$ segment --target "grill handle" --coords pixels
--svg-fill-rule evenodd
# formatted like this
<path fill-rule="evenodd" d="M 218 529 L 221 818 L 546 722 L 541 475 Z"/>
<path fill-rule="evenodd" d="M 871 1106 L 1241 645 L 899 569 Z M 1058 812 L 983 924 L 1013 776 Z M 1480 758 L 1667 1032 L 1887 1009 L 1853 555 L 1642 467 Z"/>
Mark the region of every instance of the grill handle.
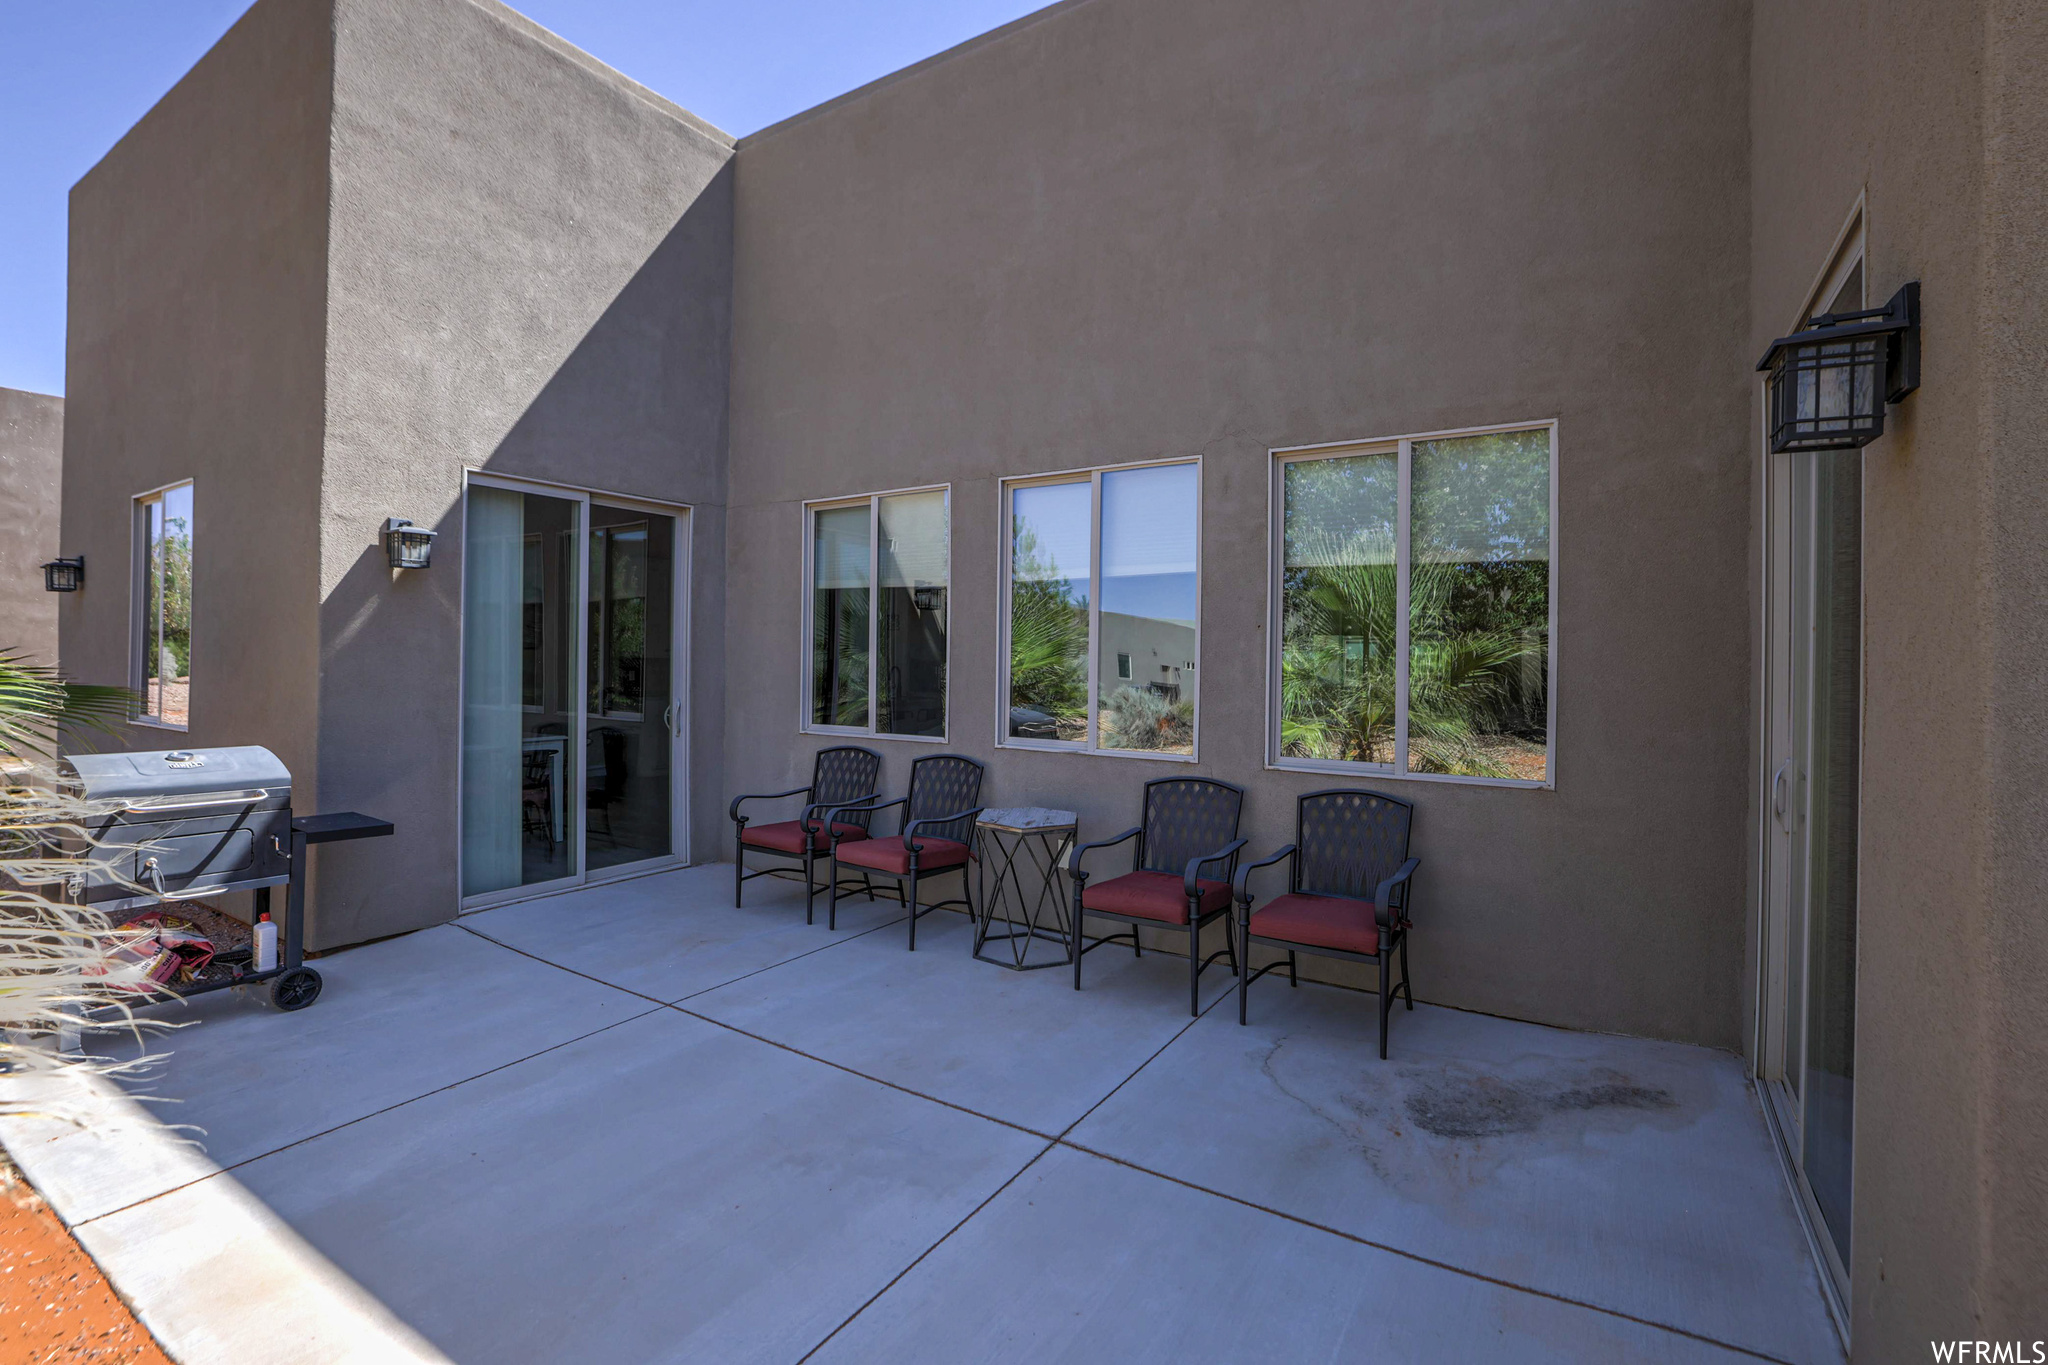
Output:
<path fill-rule="evenodd" d="M 213 893 L 219 889 L 203 887 L 179 892 L 170 892 L 166 891 L 161 870 L 156 858 L 150 856 L 144 864 L 144 871 L 148 874 L 159 901 L 166 903 L 198 899 Z"/>
<path fill-rule="evenodd" d="M 120 813 L 134 813 L 199 809 L 223 805 L 238 805 L 267 798 L 272 794 L 269 788 L 212 794 L 199 800 L 179 803 L 162 803 L 150 802 L 130 803 L 119 807 Z"/>

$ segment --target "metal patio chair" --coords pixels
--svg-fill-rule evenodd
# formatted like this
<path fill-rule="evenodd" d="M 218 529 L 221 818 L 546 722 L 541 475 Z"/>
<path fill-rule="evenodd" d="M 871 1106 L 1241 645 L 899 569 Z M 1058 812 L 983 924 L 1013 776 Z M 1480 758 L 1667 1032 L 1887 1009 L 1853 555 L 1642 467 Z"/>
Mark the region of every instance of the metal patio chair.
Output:
<path fill-rule="evenodd" d="M 1075 990 L 1080 990 L 1083 954 L 1105 944 L 1128 938 L 1140 956 L 1139 926 L 1182 928 L 1187 931 L 1191 1014 L 1199 1014 L 1199 975 L 1220 956 L 1239 961 L 1232 936 L 1226 936 L 1226 948 L 1203 959 L 1199 951 L 1200 929 L 1230 911 L 1230 880 L 1245 840 L 1237 836 L 1244 794 L 1242 788 L 1205 778 L 1161 778 L 1146 782 L 1142 824 L 1108 840 L 1082 845 L 1071 855 L 1068 871 L 1074 889 L 1070 948 Z M 1132 872 L 1091 884 L 1081 861 L 1091 851 L 1117 846 L 1135 838 Z M 1121 921 L 1131 928 L 1088 942 L 1082 932 L 1084 914 Z M 1221 879 L 1198 875 L 1204 867 L 1221 871 Z"/>
<path fill-rule="evenodd" d="M 1419 859 L 1408 856 L 1413 805 L 1366 789 L 1314 791 L 1299 798 L 1296 842 L 1239 871 L 1235 880 L 1240 1025 L 1245 1024 L 1248 986 L 1284 963 L 1275 960 L 1253 973 L 1248 969 L 1252 944 L 1283 950 L 1291 986 L 1297 985 L 1296 952 L 1378 964 L 1379 1057 L 1386 1060 L 1390 995 L 1390 957 L 1400 953 L 1400 982 L 1392 989 L 1414 1007 L 1408 968 L 1409 892 Z M 1251 873 L 1285 860 L 1289 865 L 1288 891 L 1252 912 Z"/>
<path fill-rule="evenodd" d="M 814 923 L 815 860 L 829 851 L 829 840 L 821 819 L 826 810 L 875 798 L 882 759 L 875 752 L 856 746 L 833 746 L 818 751 L 810 785 L 777 793 L 737 795 L 728 810 L 735 827 L 735 908 L 741 907 L 743 882 L 785 869 L 774 866 L 749 873 L 746 868 L 748 852 L 802 862 L 806 886 L 806 924 Z M 782 799 L 800 795 L 810 798 L 798 819 L 753 826 L 740 809 L 745 802 Z M 869 818 L 863 813 L 849 816 L 840 832 L 848 839 L 865 838 Z"/>
<path fill-rule="evenodd" d="M 896 879 L 898 894 L 909 913 L 909 949 L 914 952 L 918 919 L 936 909 L 971 905 L 967 876 L 973 853 L 974 822 L 982 808 L 977 804 L 985 773 L 984 764 L 964 756 L 941 754 L 921 757 L 912 763 L 908 795 L 887 801 L 873 800 L 830 811 L 831 890 L 828 895 L 828 928 L 835 928 L 840 864 L 846 864 L 868 876 L 876 872 Z M 860 815 L 864 826 L 877 813 L 902 806 L 900 836 L 842 836 L 840 817 Z M 962 897 L 922 907 L 917 898 L 919 879 L 956 868 L 962 876 Z"/>

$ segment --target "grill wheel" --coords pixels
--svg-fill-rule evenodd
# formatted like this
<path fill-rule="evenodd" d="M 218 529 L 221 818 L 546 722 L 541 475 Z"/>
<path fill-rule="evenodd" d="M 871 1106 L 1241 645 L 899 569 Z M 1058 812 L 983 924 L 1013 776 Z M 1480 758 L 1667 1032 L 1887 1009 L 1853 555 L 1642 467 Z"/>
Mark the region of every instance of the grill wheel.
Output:
<path fill-rule="evenodd" d="M 323 985 L 321 975 L 314 969 L 302 967 L 287 972 L 274 980 L 271 986 L 271 1001 L 280 1011 L 289 1012 L 305 1008 L 313 1003 L 319 995 Z"/>

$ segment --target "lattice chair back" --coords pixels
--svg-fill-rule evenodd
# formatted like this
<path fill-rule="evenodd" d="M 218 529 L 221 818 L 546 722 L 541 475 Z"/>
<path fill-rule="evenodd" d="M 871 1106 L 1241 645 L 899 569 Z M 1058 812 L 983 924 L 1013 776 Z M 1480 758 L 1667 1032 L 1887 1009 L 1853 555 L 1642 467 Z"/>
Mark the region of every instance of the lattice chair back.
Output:
<path fill-rule="evenodd" d="M 979 804 L 979 794 L 985 771 L 981 762 L 956 755 L 928 755 L 913 762 L 909 795 L 904 817 L 905 823 L 971 809 Z M 970 843 L 973 830 L 973 816 L 965 816 L 948 824 L 926 827 L 918 832 L 919 837 L 935 837 Z"/>
<path fill-rule="evenodd" d="M 1301 796 L 1298 808 L 1296 891 L 1372 901 L 1382 881 L 1397 872 L 1407 857 L 1413 808 L 1410 803 L 1367 790 L 1327 790 Z"/>
<path fill-rule="evenodd" d="M 836 746 L 823 749 L 816 756 L 811 803 L 851 802 L 876 793 L 881 764 L 880 755 L 859 746 Z M 872 817 L 866 812 L 848 811 L 841 815 L 840 822 L 867 828 Z"/>
<path fill-rule="evenodd" d="M 1244 793 L 1242 789 L 1227 783 L 1197 778 L 1171 778 L 1150 780 L 1146 785 L 1143 827 L 1137 852 L 1137 870 L 1182 875 L 1190 858 L 1217 850 L 1237 838 Z M 1221 863 L 1202 868 L 1201 876 L 1225 880 L 1234 873 L 1234 856 L 1228 869 Z"/>

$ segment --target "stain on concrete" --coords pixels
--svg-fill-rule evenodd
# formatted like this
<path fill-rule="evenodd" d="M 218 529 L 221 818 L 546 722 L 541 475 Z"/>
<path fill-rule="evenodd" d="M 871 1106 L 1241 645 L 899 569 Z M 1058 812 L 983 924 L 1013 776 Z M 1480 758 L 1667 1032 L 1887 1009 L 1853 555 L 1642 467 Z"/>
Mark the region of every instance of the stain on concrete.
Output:
<path fill-rule="evenodd" d="M 1445 1077 L 1439 1082 L 1427 1083 L 1409 1091 L 1402 1106 L 1411 1121 L 1422 1130 L 1444 1138 L 1485 1138 L 1532 1131 L 1539 1125 L 1543 1110 L 1522 1087 L 1510 1085 L 1489 1076 Z"/>
<path fill-rule="evenodd" d="M 1413 1084 L 1403 1099 L 1403 1110 L 1418 1129 L 1446 1139 L 1479 1139 L 1534 1132 L 1548 1117 L 1610 1109 L 1649 1111 L 1675 1109 L 1678 1102 L 1666 1091 L 1611 1074 L 1561 1083 L 1552 1079 L 1511 1081 L 1490 1075 L 1443 1071 Z"/>
<path fill-rule="evenodd" d="M 1257 1065 L 1276 1095 L 1312 1114 L 1327 1137 L 1314 1146 L 1348 1151 L 1381 1185 L 1404 1199 L 1428 1203 L 1443 1213 L 1462 1208 L 1481 1221 L 1486 1215 L 1481 1193 L 1515 1170 L 1646 1125 L 1668 1130 L 1683 1127 L 1699 1118 L 1703 1099 L 1665 1067 L 1645 1073 L 1598 1060 L 1532 1053 L 1483 1065 L 1462 1057 L 1361 1065 L 1354 1051 L 1326 1047 L 1314 1034 L 1287 1033 L 1257 1048 Z"/>

